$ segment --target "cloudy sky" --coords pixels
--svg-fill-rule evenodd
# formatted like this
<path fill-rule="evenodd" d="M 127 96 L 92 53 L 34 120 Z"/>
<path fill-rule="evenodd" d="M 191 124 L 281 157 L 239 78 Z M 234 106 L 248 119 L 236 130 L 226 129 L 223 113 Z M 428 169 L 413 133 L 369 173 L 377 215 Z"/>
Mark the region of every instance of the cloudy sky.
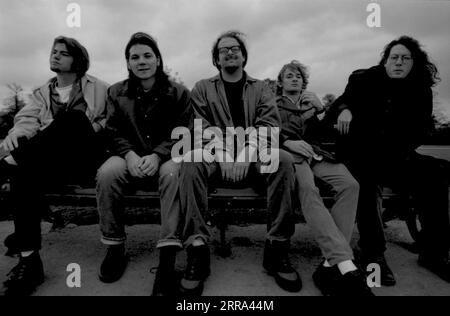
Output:
<path fill-rule="evenodd" d="M 210 50 L 217 35 L 226 30 L 237 29 L 245 33 L 249 51 L 247 72 L 257 78 L 275 78 L 282 65 L 295 58 L 308 65 L 311 73 L 309 89 L 322 96 L 326 93 L 340 94 L 345 87 L 349 74 L 355 69 L 369 67 L 377 63 L 384 44 L 405 33 L 419 39 L 438 67 L 442 81 L 436 89 L 441 111 L 450 113 L 450 1 L 446 0 L 314 0 L 97 0 L 0 0 L 0 97 L 6 93 L 5 84 L 15 82 L 29 89 L 45 82 L 52 74 L 49 70 L 48 59 L 52 40 L 59 35 L 74 37 L 87 47 L 91 57 L 91 74 L 113 83 L 126 78 L 126 67 L 124 57 L 124 48 L 131 34 L 137 31 L 146 31 L 157 39 L 166 65 L 183 80 L 189 89 L 197 80 L 214 75 L 217 70 L 211 65 Z M 77 3 L 81 9 L 81 27 L 69 27 L 67 23 L 67 6 L 71 3 Z M 368 13 L 367 6 L 371 3 L 378 3 L 381 8 L 381 27 L 368 27 L 367 22 Z"/>

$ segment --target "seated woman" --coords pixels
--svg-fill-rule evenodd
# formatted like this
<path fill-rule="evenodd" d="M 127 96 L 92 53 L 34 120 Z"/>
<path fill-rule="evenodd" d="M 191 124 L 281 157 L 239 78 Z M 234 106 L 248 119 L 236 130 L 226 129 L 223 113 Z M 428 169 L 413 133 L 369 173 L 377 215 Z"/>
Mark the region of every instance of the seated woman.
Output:
<path fill-rule="evenodd" d="M 364 273 L 356 267 L 350 243 L 355 221 L 359 190 L 359 185 L 344 165 L 337 162 L 333 154 L 323 149 L 318 139 L 320 123 L 316 115 L 323 112 L 323 106 L 315 94 L 306 90 L 309 75 L 305 66 L 297 61 L 293 61 L 283 66 L 278 76 L 277 102 L 282 121 L 282 137 L 283 147 L 293 155 L 295 163 L 296 177 L 298 184 L 297 191 L 303 213 L 321 249 L 324 259 L 313 275 L 314 282 L 324 295 L 373 295 L 367 285 Z M 325 206 L 315 182 L 315 177 L 326 183 L 333 189 L 335 202 L 330 212 Z"/>

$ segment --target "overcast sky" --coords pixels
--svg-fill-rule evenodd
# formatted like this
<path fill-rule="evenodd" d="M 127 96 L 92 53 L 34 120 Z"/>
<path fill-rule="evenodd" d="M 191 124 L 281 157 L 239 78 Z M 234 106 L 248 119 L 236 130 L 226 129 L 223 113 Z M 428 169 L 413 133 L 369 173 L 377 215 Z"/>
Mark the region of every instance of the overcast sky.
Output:
<path fill-rule="evenodd" d="M 260 79 L 275 78 L 282 65 L 295 58 L 308 66 L 311 73 L 309 89 L 322 96 L 326 93 L 340 94 L 345 87 L 349 74 L 355 69 L 366 68 L 378 63 L 383 46 L 398 36 L 405 34 L 417 38 L 424 46 L 439 69 L 442 81 L 436 89 L 442 109 L 450 114 L 450 0 L 385 0 L 381 1 L 355 0 L 180 0 L 82 0 L 75 1 L 55 0 L 0 0 L 0 96 L 6 93 L 5 84 L 15 82 L 27 88 L 42 84 L 53 75 L 49 70 L 48 58 L 53 39 L 59 35 L 75 37 L 88 49 L 91 59 L 90 73 L 111 83 L 124 79 L 127 75 L 124 54 L 124 48 L 131 34 L 137 31 L 147 32 L 157 39 L 166 65 L 183 80 L 189 89 L 197 80 L 215 75 L 216 71 L 211 62 L 210 49 L 216 37 L 225 30 L 238 29 L 245 33 L 249 51 L 249 57 L 246 69 L 249 74 Z M 81 28 L 67 26 L 67 5 L 72 2 L 79 4 L 81 11 Z M 378 3 L 381 7 L 381 27 L 368 27 L 366 20 L 370 13 L 366 11 L 368 3 Z"/>

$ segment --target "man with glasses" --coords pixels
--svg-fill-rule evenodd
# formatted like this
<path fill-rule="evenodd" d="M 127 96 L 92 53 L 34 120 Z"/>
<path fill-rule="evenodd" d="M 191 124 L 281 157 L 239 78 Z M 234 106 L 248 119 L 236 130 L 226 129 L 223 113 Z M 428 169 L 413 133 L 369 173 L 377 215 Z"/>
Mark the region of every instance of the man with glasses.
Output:
<path fill-rule="evenodd" d="M 411 196 L 414 207 L 419 211 L 422 228 L 419 244 L 419 263 L 450 283 L 450 265 L 449 258 L 450 228 L 448 208 L 448 170 L 444 161 L 418 154 L 415 149 L 421 145 L 432 125 L 433 94 L 431 89 L 439 80 L 437 68 L 429 59 L 427 54 L 416 40 L 405 35 L 387 44 L 385 48 L 379 65 L 366 70 L 355 71 L 350 77 L 344 93 L 334 104 L 332 112 L 336 113 L 338 129 L 344 136 L 340 150 L 344 160 L 352 173 L 360 184 L 360 195 L 357 216 L 357 222 L 360 234 L 359 246 L 362 252 L 362 260 L 363 264 L 376 263 L 381 267 L 381 285 L 394 285 L 396 281 L 394 275 L 387 265 L 384 255 L 386 244 L 380 212 L 381 185 L 387 185 L 392 187 L 408 200 Z"/>
<path fill-rule="evenodd" d="M 266 84 L 249 76 L 244 70 L 248 59 L 247 50 L 240 32 L 230 31 L 219 36 L 212 49 L 212 62 L 220 72 L 215 77 L 198 81 L 192 91 L 191 97 L 195 118 L 201 121 L 203 129 L 215 130 L 213 137 L 215 141 L 214 150 L 205 146 L 201 155 L 208 158 L 201 162 L 183 162 L 180 173 L 180 195 L 182 208 L 186 215 L 184 227 L 184 236 L 187 249 L 187 265 L 181 284 L 182 293 L 201 295 L 204 281 L 210 273 L 210 257 L 207 244 L 210 236 L 204 217 L 208 209 L 208 188 L 209 180 L 220 180 L 232 186 L 252 179 L 264 183 L 267 189 L 269 221 L 263 265 L 283 289 L 290 291 L 299 291 L 301 287 L 301 279 L 290 263 L 288 257 L 289 241 L 295 228 L 292 216 L 293 208 L 291 198 L 295 182 L 295 174 L 293 160 L 287 152 L 280 150 L 274 159 L 278 160 L 277 167 L 264 174 L 261 153 L 270 146 L 272 151 L 278 152 L 277 144 L 264 141 L 260 136 L 257 140 L 251 137 L 245 143 L 241 150 L 235 150 L 226 145 L 220 134 L 224 135 L 231 129 L 267 128 L 275 133 L 281 122 L 272 91 Z"/>

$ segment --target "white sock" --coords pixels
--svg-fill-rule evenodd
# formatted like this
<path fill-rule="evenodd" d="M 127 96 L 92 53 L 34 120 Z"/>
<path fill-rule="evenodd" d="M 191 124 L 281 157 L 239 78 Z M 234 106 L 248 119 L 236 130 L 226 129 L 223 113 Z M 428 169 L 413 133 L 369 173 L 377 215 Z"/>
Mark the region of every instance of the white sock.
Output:
<path fill-rule="evenodd" d="M 12 158 L 14 157 L 10 155 L 4 158 L 4 159 L 8 164 L 16 166 L 18 165 L 14 158 Z"/>
<path fill-rule="evenodd" d="M 342 275 L 346 274 L 347 273 L 352 271 L 356 271 L 357 269 L 357 268 L 353 262 L 352 260 L 347 260 L 342 262 L 341 262 L 337 264 L 338 268 Z"/>
<path fill-rule="evenodd" d="M 197 247 L 197 246 L 201 246 L 205 245 L 205 242 L 202 240 L 204 239 L 198 238 L 194 240 L 192 244 L 192 246 Z"/>
<path fill-rule="evenodd" d="M 323 266 L 328 268 L 331 267 L 332 267 L 328 261 L 326 259 L 323 264 Z"/>
<path fill-rule="evenodd" d="M 34 251 L 23 251 L 25 252 L 21 252 L 21 257 L 28 257 L 32 254 L 33 254 Z"/>

